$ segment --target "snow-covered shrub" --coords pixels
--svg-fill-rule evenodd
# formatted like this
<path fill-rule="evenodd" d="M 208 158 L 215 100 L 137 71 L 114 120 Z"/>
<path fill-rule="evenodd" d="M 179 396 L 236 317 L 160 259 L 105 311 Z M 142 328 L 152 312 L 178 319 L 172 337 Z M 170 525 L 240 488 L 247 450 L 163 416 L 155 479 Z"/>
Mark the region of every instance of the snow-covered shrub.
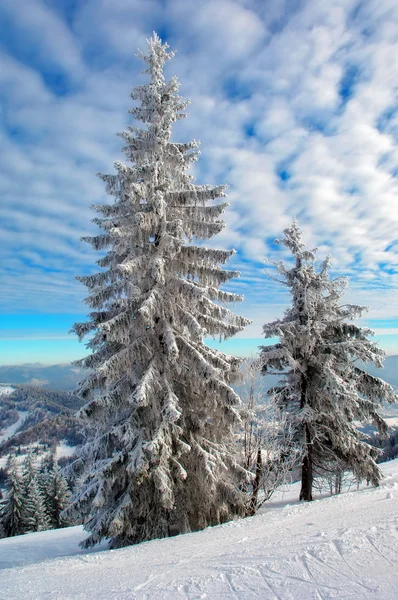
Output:
<path fill-rule="evenodd" d="M 285 412 L 281 411 L 273 396 L 268 394 L 267 379 L 261 375 L 262 362 L 260 358 L 251 358 L 246 360 L 242 366 L 242 380 L 239 389 L 242 405 L 241 413 L 242 425 L 238 437 L 239 448 L 242 454 L 242 463 L 245 469 L 252 474 L 252 481 L 243 486 L 248 497 L 247 504 L 247 510 L 249 514 L 254 514 L 259 507 L 271 497 L 278 487 L 291 481 L 292 470 L 297 463 L 298 455 L 300 450 L 294 439 L 294 429 Z"/>

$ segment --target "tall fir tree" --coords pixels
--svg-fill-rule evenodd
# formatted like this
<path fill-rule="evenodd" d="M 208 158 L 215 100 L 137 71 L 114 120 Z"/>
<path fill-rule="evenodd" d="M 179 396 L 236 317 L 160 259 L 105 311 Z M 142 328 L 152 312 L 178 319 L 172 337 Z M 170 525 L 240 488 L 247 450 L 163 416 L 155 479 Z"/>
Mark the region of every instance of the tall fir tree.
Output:
<path fill-rule="evenodd" d="M 184 117 L 187 104 L 178 94 L 179 84 L 175 76 L 166 82 L 163 72 L 164 65 L 173 55 L 155 33 L 148 43 L 148 53 L 140 55 L 146 64 L 150 82 L 135 88 L 131 97 L 140 104 L 129 111 L 142 127 L 130 126 L 120 134 L 126 145 L 123 149 L 129 164 L 115 163 L 116 175 L 100 175 L 106 184 L 106 191 L 116 199 L 110 204 L 93 206 L 102 217 L 93 220 L 105 233 L 84 239 L 96 250 L 109 250 L 97 262 L 105 271 L 79 278 L 91 291 L 86 302 L 92 309 L 89 322 L 75 324 L 74 329 L 80 339 L 89 334 L 93 335 L 87 346 L 93 353 L 77 363 L 93 370 L 80 387 L 80 395 L 88 400 L 81 414 L 97 426 L 96 438 L 84 450 L 81 460 L 86 469 L 85 482 L 74 498 L 73 507 L 84 514 L 91 507 L 86 529 L 90 534 L 84 545 L 89 546 L 110 537 L 110 547 L 117 547 L 175 533 L 196 530 L 225 521 L 244 511 L 244 500 L 234 483 L 238 467 L 229 448 L 230 432 L 237 418 L 236 405 L 240 400 L 230 385 L 238 376 L 239 360 L 204 345 L 204 335 L 227 338 L 241 330 L 249 321 L 234 314 L 221 304 L 243 300 L 240 296 L 220 290 L 220 286 L 239 274 L 221 268 L 234 252 L 208 248 L 194 240 L 208 240 L 225 226 L 219 217 L 228 204 L 212 202 L 224 195 L 225 186 L 195 185 L 188 169 L 198 156 L 198 142 L 178 143 L 171 141 L 172 125 Z"/>
<path fill-rule="evenodd" d="M 392 386 L 369 374 L 361 365 L 371 363 L 381 368 L 385 353 L 369 338 L 374 332 L 351 322 L 363 314 L 365 307 L 340 303 L 348 281 L 344 278 L 330 279 L 329 274 L 329 258 L 324 261 L 319 271 L 315 268 L 316 250 L 306 250 L 297 222 L 284 231 L 284 239 L 278 240 L 293 254 L 294 264 L 290 269 L 282 263 L 276 263 L 277 270 L 292 298 L 292 307 L 287 310 L 284 317 L 264 326 L 265 338 L 279 337 L 280 343 L 262 347 L 263 374 L 282 371 L 280 384 L 269 392 L 274 395 L 278 404 L 287 414 L 296 431 L 302 452 L 300 500 L 312 500 L 313 477 L 318 470 L 337 461 L 346 465 L 359 480 L 367 479 L 377 486 L 382 476 L 376 462 L 378 450 L 363 441 L 364 434 L 357 429 L 356 423 L 371 421 L 383 436 L 388 429 L 381 415 L 382 402 L 396 402 Z"/>
<path fill-rule="evenodd" d="M 6 497 L 0 513 L 0 519 L 4 536 L 7 537 L 24 534 L 25 532 L 25 507 L 24 488 L 21 476 L 19 473 L 17 462 L 15 458 L 11 458 L 8 467 L 7 490 Z"/>

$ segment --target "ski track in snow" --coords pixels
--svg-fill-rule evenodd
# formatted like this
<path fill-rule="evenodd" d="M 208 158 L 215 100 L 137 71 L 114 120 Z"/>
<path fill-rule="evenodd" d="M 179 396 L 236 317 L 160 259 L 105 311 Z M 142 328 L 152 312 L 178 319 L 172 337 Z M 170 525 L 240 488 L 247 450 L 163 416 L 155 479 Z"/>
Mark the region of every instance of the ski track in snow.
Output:
<path fill-rule="evenodd" d="M 378 489 L 369 488 L 315 501 L 309 504 L 290 503 L 283 506 L 276 501 L 273 508 L 266 508 L 260 515 L 191 534 L 149 542 L 123 549 L 110 551 L 94 549 L 89 552 L 78 549 L 77 544 L 84 536 L 81 526 L 0 540 L 0 600 L 125 600 L 129 599 L 150 600 L 242 600 L 258 598 L 262 600 L 365 600 L 395 600 L 398 596 L 398 460 L 381 465 L 387 477 Z M 297 495 L 297 484 L 284 497 L 291 502 Z"/>
<path fill-rule="evenodd" d="M 0 443 L 12 437 L 21 426 L 29 414 L 29 411 L 17 411 L 18 413 L 18 420 L 13 424 L 1 432 L 0 436 Z"/>

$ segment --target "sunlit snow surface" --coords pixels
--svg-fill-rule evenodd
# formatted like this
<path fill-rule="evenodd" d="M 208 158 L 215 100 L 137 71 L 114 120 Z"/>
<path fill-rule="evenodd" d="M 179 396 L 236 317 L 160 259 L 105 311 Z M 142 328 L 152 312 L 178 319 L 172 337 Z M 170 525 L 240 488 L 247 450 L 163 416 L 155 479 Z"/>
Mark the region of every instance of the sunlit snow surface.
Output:
<path fill-rule="evenodd" d="M 146 599 L 150 600 L 203 599 L 221 600 L 258 598 L 262 600 L 317 599 L 354 599 L 395 600 L 398 596 L 398 460 L 381 465 L 386 477 L 379 489 L 367 488 L 304 504 L 294 502 L 298 492 L 297 485 L 257 516 L 200 532 L 162 540 L 158 540 L 119 550 L 81 551 L 76 545 L 84 536 L 82 529 L 77 527 L 0 540 L 0 598 L 10 600 L 48 599 L 111 600 Z"/>

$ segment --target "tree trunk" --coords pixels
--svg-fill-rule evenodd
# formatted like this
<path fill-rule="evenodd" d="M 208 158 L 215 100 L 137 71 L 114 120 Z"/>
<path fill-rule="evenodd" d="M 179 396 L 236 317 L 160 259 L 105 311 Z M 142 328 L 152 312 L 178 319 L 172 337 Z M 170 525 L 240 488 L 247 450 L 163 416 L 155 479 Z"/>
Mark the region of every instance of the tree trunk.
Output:
<path fill-rule="evenodd" d="M 254 515 L 256 513 L 258 501 L 258 494 L 261 482 L 262 464 L 262 458 L 261 447 L 258 448 L 256 463 L 256 472 L 255 479 L 253 485 L 253 490 L 251 499 L 250 503 L 249 512 L 250 515 Z"/>
<path fill-rule="evenodd" d="M 343 471 L 339 469 L 336 474 L 335 477 L 335 494 L 340 494 L 341 492 L 343 475 Z"/>
<path fill-rule="evenodd" d="M 305 425 L 305 443 L 306 451 L 302 463 L 301 488 L 299 500 L 312 501 L 313 469 L 312 446 L 311 433 L 307 422 Z M 303 409 L 307 403 L 307 378 L 303 376 L 301 387 L 301 395 L 300 408 Z"/>
<path fill-rule="evenodd" d="M 312 447 L 311 444 L 310 433 L 308 425 L 306 423 L 306 442 L 307 446 L 306 453 L 303 459 L 302 466 L 301 488 L 299 500 L 312 501 L 313 499 L 312 495 L 313 475 Z"/>

